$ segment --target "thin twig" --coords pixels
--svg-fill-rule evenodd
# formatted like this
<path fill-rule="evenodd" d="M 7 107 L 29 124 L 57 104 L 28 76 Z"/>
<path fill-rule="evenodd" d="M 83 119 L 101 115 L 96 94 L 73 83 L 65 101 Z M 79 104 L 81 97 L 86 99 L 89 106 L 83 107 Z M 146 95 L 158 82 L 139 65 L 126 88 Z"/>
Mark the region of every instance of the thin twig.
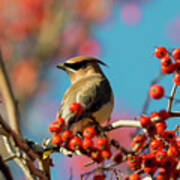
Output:
<path fill-rule="evenodd" d="M 5 159 L 3 159 L 3 162 L 7 162 L 12 160 L 18 156 L 14 155 L 12 156 L 10 156 Z"/>
<path fill-rule="evenodd" d="M 167 112 L 171 112 L 172 104 L 174 97 L 177 87 L 177 86 L 174 82 L 171 92 L 168 103 Z"/>
<path fill-rule="evenodd" d="M 114 167 L 112 172 L 114 173 L 116 180 L 120 180 L 120 177 L 119 177 L 116 167 L 115 169 Z"/>

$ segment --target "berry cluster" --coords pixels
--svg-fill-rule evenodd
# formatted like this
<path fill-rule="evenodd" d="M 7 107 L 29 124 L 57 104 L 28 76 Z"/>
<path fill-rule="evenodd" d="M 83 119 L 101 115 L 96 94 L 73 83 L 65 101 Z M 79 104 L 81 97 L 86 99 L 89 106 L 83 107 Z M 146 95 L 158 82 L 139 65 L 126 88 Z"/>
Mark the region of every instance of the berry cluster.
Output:
<path fill-rule="evenodd" d="M 161 46 L 160 46 L 156 48 L 154 54 L 156 58 L 160 59 L 161 65 L 161 72 L 164 74 L 170 74 L 174 73 L 174 77 L 173 80 L 176 85 L 180 85 L 180 48 L 176 48 L 172 51 L 174 52 L 168 52 L 166 48 Z M 164 89 L 161 85 L 157 84 L 153 84 L 150 88 L 149 90 L 149 94 L 151 98 L 156 99 L 161 99 L 164 95 Z M 174 59 L 174 63 L 173 61 L 172 59 Z"/>
<path fill-rule="evenodd" d="M 61 116 L 57 116 L 57 118 L 51 124 L 50 122 L 49 129 L 50 133 L 54 134 L 53 135 L 51 139 L 51 143 L 55 145 L 56 146 L 60 147 L 63 143 L 63 142 L 67 144 L 66 145 L 68 144 L 68 147 L 72 150 L 74 150 L 81 145 L 81 139 L 78 137 L 73 135 L 72 131 L 68 130 L 70 129 L 65 129 L 65 121 Z M 81 105 L 79 103 L 75 102 L 73 102 L 69 107 L 69 113 L 75 114 L 74 115 L 75 117 L 79 117 L 82 113 L 83 109 Z"/>
<path fill-rule="evenodd" d="M 174 79 L 173 79 L 175 84 L 178 85 L 180 85 L 180 71 L 179 73 L 180 67 L 180 48 L 175 48 L 172 53 L 167 51 L 165 47 L 161 47 L 161 46 L 155 49 L 154 55 L 161 60 L 161 69 L 162 73 L 166 74 L 170 74 L 175 73 L 174 75 Z M 174 59 L 174 63 L 173 61 Z"/>
<path fill-rule="evenodd" d="M 176 135 L 175 131 L 170 130 L 166 130 L 166 120 L 172 116 L 164 110 L 159 111 L 161 112 L 154 112 L 149 116 L 143 114 L 140 118 L 140 122 L 145 132 L 141 134 L 134 137 L 131 145 L 133 153 L 128 155 L 128 160 L 129 168 L 134 171 L 139 171 L 133 174 L 126 179 L 131 180 L 140 180 L 140 174 L 146 173 L 152 177 L 157 180 L 170 180 L 168 179 L 177 180 L 180 175 L 180 170 L 179 166 L 180 158 L 179 160 L 180 150 L 180 136 Z"/>

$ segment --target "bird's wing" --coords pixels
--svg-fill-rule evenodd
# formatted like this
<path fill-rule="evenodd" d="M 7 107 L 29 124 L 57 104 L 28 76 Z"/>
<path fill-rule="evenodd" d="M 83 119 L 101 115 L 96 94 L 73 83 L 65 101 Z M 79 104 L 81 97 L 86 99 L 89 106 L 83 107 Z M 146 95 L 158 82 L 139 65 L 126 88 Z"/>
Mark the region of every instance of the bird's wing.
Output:
<path fill-rule="evenodd" d="M 67 90 L 63 98 L 59 111 L 59 115 L 65 118 L 66 124 L 68 124 L 73 117 L 71 116 L 66 117 L 69 113 L 69 106 L 74 102 L 78 102 L 83 104 L 85 106 L 84 107 L 83 111 L 92 113 L 98 111 L 99 108 L 104 104 L 105 104 L 110 101 L 112 91 L 108 81 L 105 77 L 97 75 L 94 75 L 87 77 L 80 80 L 74 84 Z"/>

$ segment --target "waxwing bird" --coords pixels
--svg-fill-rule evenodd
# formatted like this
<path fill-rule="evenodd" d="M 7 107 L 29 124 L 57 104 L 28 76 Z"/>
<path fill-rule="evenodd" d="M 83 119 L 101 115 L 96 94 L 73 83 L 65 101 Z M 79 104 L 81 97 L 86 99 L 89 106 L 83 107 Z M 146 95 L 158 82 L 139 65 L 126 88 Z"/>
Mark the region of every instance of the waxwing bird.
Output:
<path fill-rule="evenodd" d="M 108 121 L 112 112 L 114 104 L 114 98 L 112 90 L 110 85 L 106 77 L 100 67 L 100 65 L 106 65 L 103 62 L 93 57 L 85 56 L 79 56 L 70 59 L 63 63 L 57 65 L 57 67 L 67 72 L 71 82 L 72 83 L 65 93 L 61 103 L 60 108 L 57 115 L 65 119 L 65 123 L 67 127 L 69 126 L 71 130 L 75 133 L 82 130 L 85 126 L 87 126 L 91 119 L 86 118 L 79 120 L 81 121 L 74 122 L 75 117 L 73 115 L 69 115 L 69 107 L 73 102 L 77 102 L 83 105 L 83 111 L 91 114 L 95 118 L 97 122 L 101 124 Z"/>

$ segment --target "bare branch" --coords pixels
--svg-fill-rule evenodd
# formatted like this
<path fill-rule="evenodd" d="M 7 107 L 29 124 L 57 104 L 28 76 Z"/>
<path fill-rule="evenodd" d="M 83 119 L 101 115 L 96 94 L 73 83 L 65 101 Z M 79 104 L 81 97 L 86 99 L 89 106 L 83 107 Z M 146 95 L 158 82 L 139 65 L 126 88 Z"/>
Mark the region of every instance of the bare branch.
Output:
<path fill-rule="evenodd" d="M 2 159 L 1 155 L 0 158 L 0 169 L 4 176 L 7 180 L 13 180 L 13 178 L 9 168 L 8 167 L 4 162 Z"/>
<path fill-rule="evenodd" d="M 1 127 L 0 128 L 0 135 L 7 136 L 8 138 L 9 134 Z"/>
<path fill-rule="evenodd" d="M 12 156 L 10 156 L 5 159 L 3 159 L 3 162 L 7 162 L 12 160 L 18 156 L 14 155 Z"/>
<path fill-rule="evenodd" d="M 135 120 L 118 120 L 116 121 L 111 124 L 104 127 L 103 128 L 104 131 L 110 131 L 114 129 L 116 129 L 122 127 L 133 127 L 142 128 L 139 121 Z"/>
<path fill-rule="evenodd" d="M 35 178 L 34 178 L 29 170 L 22 160 L 18 158 L 14 158 L 14 160 L 19 166 L 22 170 L 28 179 L 29 180 L 35 180 Z M 7 137 L 3 137 L 5 146 L 10 156 L 14 156 L 18 157 L 17 156 L 13 149 L 12 148 L 8 138 Z"/>
<path fill-rule="evenodd" d="M 29 179 L 35 179 L 31 177 L 32 170 L 40 179 L 44 178 L 45 179 L 50 179 L 49 163 L 48 160 L 41 160 L 37 154 L 32 151 L 27 144 L 24 139 L 19 136 L 20 132 L 18 121 L 19 119 L 19 114 L 16 102 L 10 83 L 7 75 L 2 57 L 1 52 L 0 53 L 0 79 L 1 85 L 0 83 L 1 92 L 3 97 L 7 112 L 9 125 L 12 127 L 12 131 L 11 129 L 2 119 L 2 117 L 0 117 L 0 122 L 6 132 L 10 134 L 12 138 L 14 143 L 14 147 L 18 147 L 26 153 L 24 155 L 28 157 L 26 160 L 29 158 L 32 160 L 26 161 L 27 166 L 29 166 L 29 172 L 27 173 L 27 169 L 24 173 L 29 175 Z M 43 175 L 35 168 L 34 170 L 34 166 L 32 162 L 32 161 L 38 158 L 40 163 L 40 168 L 44 171 L 45 175 Z M 10 154 L 10 156 L 15 156 L 11 147 L 10 149 L 10 145 L 6 138 L 4 137 L 5 146 Z M 22 163 L 18 163 L 23 170 L 24 169 Z M 17 159 L 16 162 L 18 162 Z"/>
<path fill-rule="evenodd" d="M 19 113 L 17 107 L 16 101 L 11 87 L 10 82 L 8 78 L 8 76 L 6 72 L 5 66 L 3 61 L 1 51 L 0 52 L 0 85 L 0 89 L 2 94 L 3 100 L 5 104 L 8 118 L 8 121 L 13 130 L 18 134 L 20 134 L 19 124 L 18 123 L 19 117 Z"/>
<path fill-rule="evenodd" d="M 35 154 L 34 153 L 29 147 L 26 143 L 24 139 L 23 139 L 14 132 L 3 120 L 1 116 L 0 117 L 0 123 L 6 132 L 9 133 L 9 134 L 12 138 L 15 144 L 15 146 L 19 147 L 20 149 L 26 152 L 31 159 L 36 159 L 38 156 Z"/>
<path fill-rule="evenodd" d="M 0 123 L 5 131 L 10 134 L 9 138 L 11 138 L 13 143 L 14 143 L 14 146 L 17 147 L 23 151 L 23 153 L 19 159 L 18 156 L 11 146 L 11 144 L 8 138 L 6 137 L 4 137 L 4 141 L 7 149 L 10 155 L 11 156 L 15 156 L 18 158 L 14 158 L 14 159 L 18 165 L 19 165 L 26 175 L 30 180 L 34 180 L 37 178 L 35 178 L 36 176 L 43 180 L 47 180 L 50 179 L 50 175 L 48 178 L 48 175 L 46 171 L 42 171 L 36 168 L 35 167 L 33 163 L 34 159 L 39 159 L 38 153 L 37 155 L 26 143 L 26 141 L 16 134 L 3 120 L 1 116 L 0 117 Z"/>

